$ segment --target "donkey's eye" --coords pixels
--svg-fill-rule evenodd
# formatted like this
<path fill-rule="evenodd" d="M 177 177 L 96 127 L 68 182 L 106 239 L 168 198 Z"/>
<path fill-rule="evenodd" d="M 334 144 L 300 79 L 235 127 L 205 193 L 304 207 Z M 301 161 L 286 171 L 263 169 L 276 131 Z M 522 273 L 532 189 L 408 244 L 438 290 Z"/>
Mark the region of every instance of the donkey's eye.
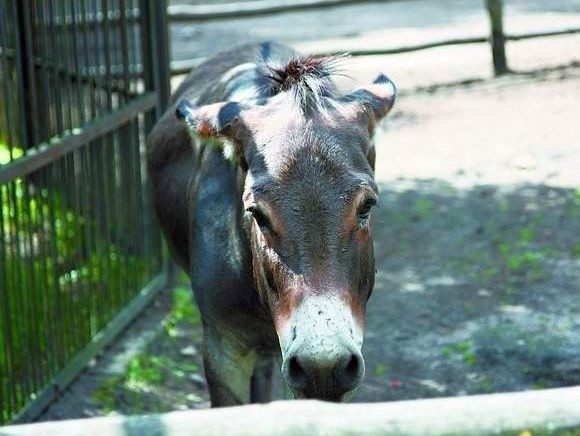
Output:
<path fill-rule="evenodd" d="M 247 208 L 247 211 L 252 215 L 256 222 L 259 227 L 263 230 L 270 230 L 271 226 L 270 227 L 270 222 L 268 218 L 261 210 L 254 206 Z"/>
<path fill-rule="evenodd" d="M 371 198 L 366 201 L 361 207 L 358 212 L 358 224 L 361 229 L 367 226 L 370 218 L 371 208 L 376 204 L 376 200 Z"/>

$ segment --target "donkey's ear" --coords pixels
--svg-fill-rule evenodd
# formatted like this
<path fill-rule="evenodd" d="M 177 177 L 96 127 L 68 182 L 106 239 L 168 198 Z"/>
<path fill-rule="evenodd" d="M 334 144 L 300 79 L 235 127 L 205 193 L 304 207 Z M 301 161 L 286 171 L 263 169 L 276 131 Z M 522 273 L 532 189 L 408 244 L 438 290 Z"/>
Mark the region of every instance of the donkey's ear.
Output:
<path fill-rule="evenodd" d="M 237 102 L 226 102 L 196 107 L 186 100 L 182 100 L 176 107 L 176 115 L 178 119 L 183 120 L 188 127 L 191 133 L 197 135 L 208 138 L 226 137 L 233 140 L 235 133 L 233 128 L 239 118 L 241 109 Z"/>
<path fill-rule="evenodd" d="M 360 88 L 343 97 L 342 100 L 346 102 L 357 102 L 361 103 L 366 107 L 371 110 L 374 115 L 373 124 L 386 116 L 394 106 L 397 92 L 395 84 L 384 74 L 380 74 L 371 85 Z"/>

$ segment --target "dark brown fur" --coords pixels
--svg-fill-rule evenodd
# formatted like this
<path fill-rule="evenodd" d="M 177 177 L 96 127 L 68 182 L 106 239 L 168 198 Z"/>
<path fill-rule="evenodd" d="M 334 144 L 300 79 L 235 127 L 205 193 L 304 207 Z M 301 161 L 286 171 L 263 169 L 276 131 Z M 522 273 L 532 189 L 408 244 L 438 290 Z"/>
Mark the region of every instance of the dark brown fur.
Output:
<path fill-rule="evenodd" d="M 188 271 L 203 320 L 205 344 L 205 368 L 213 406 L 269 400 L 268 363 L 282 352 L 282 373 L 296 396 L 339 400 L 359 382 L 365 369 L 359 347 L 366 303 L 375 281 L 372 238 L 367 215 L 378 190 L 373 180 L 374 150 L 371 138 L 375 122 L 387 113 L 394 101 L 394 87 L 384 76 L 375 84 L 338 99 L 331 78 L 337 60 L 300 57 L 284 46 L 269 43 L 242 47 L 217 55 L 193 71 L 173 95 L 173 107 L 163 116 L 149 137 L 149 165 L 156 212 L 176 259 Z"/>

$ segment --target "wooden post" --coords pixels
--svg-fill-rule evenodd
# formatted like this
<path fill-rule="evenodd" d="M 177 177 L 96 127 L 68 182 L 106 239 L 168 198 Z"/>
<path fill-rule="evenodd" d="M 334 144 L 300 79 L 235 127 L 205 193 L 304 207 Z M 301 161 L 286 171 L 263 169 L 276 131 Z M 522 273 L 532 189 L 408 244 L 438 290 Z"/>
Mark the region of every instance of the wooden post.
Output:
<path fill-rule="evenodd" d="M 505 51 L 505 37 L 503 31 L 503 0 L 485 0 L 491 26 L 491 42 L 494 70 L 495 75 L 498 76 L 505 74 L 509 72 Z"/>

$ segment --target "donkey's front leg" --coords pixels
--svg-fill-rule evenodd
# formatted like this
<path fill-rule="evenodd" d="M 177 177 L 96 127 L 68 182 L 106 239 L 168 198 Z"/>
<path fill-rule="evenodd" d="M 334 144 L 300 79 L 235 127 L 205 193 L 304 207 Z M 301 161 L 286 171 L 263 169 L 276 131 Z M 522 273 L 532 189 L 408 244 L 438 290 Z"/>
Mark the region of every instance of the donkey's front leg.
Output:
<path fill-rule="evenodd" d="M 274 358 L 272 355 L 259 353 L 257 357 L 257 361 L 252 379 L 251 380 L 251 390 L 250 399 L 251 403 L 266 403 L 272 401 L 272 381 Z"/>
<path fill-rule="evenodd" d="M 251 383 L 257 359 L 255 351 L 245 348 L 233 339 L 231 334 L 220 332 L 207 326 L 204 330 L 204 361 L 205 371 L 212 407 L 223 407 L 250 403 Z"/>

